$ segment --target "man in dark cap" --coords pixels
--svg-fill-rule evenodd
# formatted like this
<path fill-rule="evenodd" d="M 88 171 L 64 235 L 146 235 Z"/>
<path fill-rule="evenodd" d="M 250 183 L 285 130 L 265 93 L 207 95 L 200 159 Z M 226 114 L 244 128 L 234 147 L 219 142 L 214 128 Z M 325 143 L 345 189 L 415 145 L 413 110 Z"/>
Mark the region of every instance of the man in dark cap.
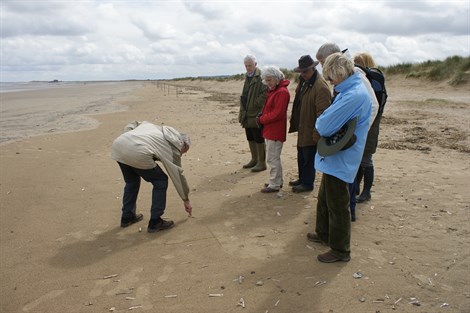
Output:
<path fill-rule="evenodd" d="M 319 62 L 312 59 L 310 55 L 303 55 L 298 61 L 298 66 L 293 71 L 300 73 L 299 82 L 296 91 L 290 122 L 289 133 L 298 132 L 297 149 L 298 179 L 293 181 L 289 182 L 293 192 L 299 193 L 312 191 L 314 187 L 315 172 L 314 161 L 317 148 L 317 143 L 320 137 L 315 128 L 315 123 L 317 118 L 331 104 L 331 94 L 329 86 L 323 77 L 315 68 Z"/>

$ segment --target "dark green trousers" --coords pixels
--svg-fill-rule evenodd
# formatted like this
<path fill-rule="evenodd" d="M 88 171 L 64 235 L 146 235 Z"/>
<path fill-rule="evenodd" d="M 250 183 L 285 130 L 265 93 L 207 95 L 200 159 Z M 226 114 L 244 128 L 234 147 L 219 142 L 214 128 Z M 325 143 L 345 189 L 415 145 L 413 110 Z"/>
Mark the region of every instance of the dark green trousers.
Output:
<path fill-rule="evenodd" d="M 350 195 L 347 183 L 333 176 L 327 174 L 323 174 L 318 194 L 316 225 L 316 232 L 320 239 L 329 245 L 334 255 L 341 258 L 349 257 L 350 253 L 351 223 L 351 219 L 349 209 L 349 201 Z"/>

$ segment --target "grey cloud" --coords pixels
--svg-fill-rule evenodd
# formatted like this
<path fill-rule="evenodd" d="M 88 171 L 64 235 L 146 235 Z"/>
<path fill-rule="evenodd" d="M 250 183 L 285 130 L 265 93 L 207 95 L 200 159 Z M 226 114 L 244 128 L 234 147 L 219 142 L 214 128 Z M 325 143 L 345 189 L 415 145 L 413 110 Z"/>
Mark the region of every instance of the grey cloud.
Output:
<path fill-rule="evenodd" d="M 250 52 L 256 55 L 261 66 L 271 64 L 292 69 L 301 55 L 308 54 L 313 56 L 320 45 L 327 41 L 335 41 L 342 47 L 349 47 L 352 54 L 359 51 L 370 51 L 383 66 L 399 62 L 442 58 L 457 54 L 468 55 L 468 5 L 466 1 L 387 1 L 317 2 L 263 3 L 259 2 L 181 1 L 148 1 L 132 2 L 108 0 L 84 1 L 14 1 L 2 1 L 2 80 L 33 80 L 41 77 L 69 79 L 125 79 L 130 77 L 165 78 L 240 73 L 244 72 L 243 57 Z"/>
<path fill-rule="evenodd" d="M 172 25 L 163 23 L 159 23 L 149 22 L 145 20 L 141 19 L 132 18 L 133 25 L 137 27 L 143 34 L 147 38 L 151 40 L 172 39 L 178 37 L 179 33 Z"/>
<path fill-rule="evenodd" d="M 1 22 L 2 26 L 1 36 L 4 38 L 24 35 L 39 36 L 76 36 L 88 33 L 93 29 L 93 22 L 79 18 L 79 14 L 76 9 L 73 13 L 67 12 L 68 6 L 63 3 L 51 2 L 42 2 L 22 1 L 14 2 L 7 1 L 3 9 Z"/>
<path fill-rule="evenodd" d="M 204 19 L 213 20 L 221 18 L 226 15 L 224 14 L 223 14 L 221 9 L 224 6 L 220 6 L 220 3 L 214 2 L 208 2 L 206 3 L 202 2 L 186 1 L 185 0 L 184 5 L 188 11 L 201 15 Z"/>
<path fill-rule="evenodd" d="M 2 9 L 6 11 L 21 14 L 25 14 L 32 13 L 30 14 L 50 13 L 53 8 L 59 9 L 63 8 L 67 8 L 66 2 L 62 1 L 13 1 L 2 1 Z"/>
<path fill-rule="evenodd" d="M 431 5 L 424 2 L 415 2 L 411 1 L 406 3 L 401 3 L 399 8 L 395 3 L 388 3 L 388 7 L 375 14 L 371 14 L 365 11 L 354 14 L 350 19 L 344 19 L 339 22 L 346 29 L 352 30 L 360 33 L 411 36 L 433 33 L 460 35 L 468 34 L 468 22 L 469 10 L 456 7 Z"/>
<path fill-rule="evenodd" d="M 48 18 L 22 19 L 6 18 L 3 22 L 1 37 L 4 38 L 24 35 L 41 36 L 78 36 L 86 34 L 90 32 L 90 27 L 79 21 L 70 20 L 66 22 L 62 20 L 57 20 Z"/>

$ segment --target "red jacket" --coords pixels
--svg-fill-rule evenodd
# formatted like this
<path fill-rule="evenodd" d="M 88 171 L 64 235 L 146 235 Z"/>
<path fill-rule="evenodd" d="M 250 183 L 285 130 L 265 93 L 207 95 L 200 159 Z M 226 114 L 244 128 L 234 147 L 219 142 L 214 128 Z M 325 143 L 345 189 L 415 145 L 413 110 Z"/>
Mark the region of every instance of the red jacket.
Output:
<path fill-rule="evenodd" d="M 286 141 L 287 125 L 287 110 L 290 99 L 290 95 L 287 87 L 291 81 L 283 79 L 274 90 L 268 90 L 266 100 L 262 112 L 262 114 L 259 119 L 259 123 L 262 124 L 263 128 L 262 134 L 265 139 L 284 142 Z"/>

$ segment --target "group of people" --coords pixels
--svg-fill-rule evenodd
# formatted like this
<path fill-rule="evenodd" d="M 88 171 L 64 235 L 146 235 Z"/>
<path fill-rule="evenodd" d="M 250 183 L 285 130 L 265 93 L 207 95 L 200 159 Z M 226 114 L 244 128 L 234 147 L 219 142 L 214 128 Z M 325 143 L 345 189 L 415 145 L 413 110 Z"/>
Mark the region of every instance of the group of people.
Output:
<path fill-rule="evenodd" d="M 355 67 L 355 63 L 365 67 L 375 67 L 372 57 L 366 53 L 357 54 L 353 60 L 333 42 L 321 46 L 316 55 L 317 62 L 309 55 L 302 55 L 293 71 L 300 73 L 295 92 L 289 126 L 287 130 L 287 112 L 291 94 L 288 89 L 290 82 L 277 66 L 269 66 L 259 69 L 255 56 L 247 55 L 244 59 L 246 74 L 240 101 L 239 122 L 244 129 L 252 159 L 242 167 L 256 173 L 270 168 L 268 181 L 260 191 L 264 193 L 278 192 L 284 185 L 281 155 L 287 133 L 297 132 L 297 160 L 298 178 L 288 183 L 294 193 L 313 191 L 316 171 L 323 173 L 318 193 L 317 213 L 315 231 L 306 235 L 308 240 L 325 244 L 331 248 L 328 252 L 318 255 L 318 260 L 327 263 L 350 260 L 351 220 L 355 220 L 353 204 L 359 202 L 371 200 L 371 190 L 374 174 L 372 156 L 376 149 L 379 123 L 378 104 L 369 82 L 360 68 Z M 192 215 L 192 206 L 189 200 L 189 189 L 181 164 L 181 156 L 189 150 L 191 141 L 187 135 L 171 127 L 136 121 L 126 125 L 123 133 L 112 144 L 112 157 L 119 165 L 125 182 L 121 220 L 121 227 L 126 227 L 142 220 L 144 215 L 136 212 L 136 204 L 141 178 L 153 185 L 151 210 L 147 231 L 154 232 L 171 228 L 174 224 L 171 220 L 161 219 L 166 206 L 166 195 L 169 175 L 182 201 L 187 214 Z M 363 179 L 364 187 L 361 193 L 355 193 Z M 321 73 L 315 68 L 320 62 L 323 69 Z M 162 163 L 166 173 L 160 167 L 156 161 Z M 332 92 L 327 82 L 334 86 Z"/>
<path fill-rule="evenodd" d="M 328 252 L 318 255 L 318 260 L 327 263 L 350 260 L 351 221 L 355 221 L 355 210 L 356 202 L 370 201 L 374 172 L 372 157 L 377 147 L 381 111 L 373 89 L 361 67 L 377 67 L 369 53 L 359 53 L 352 59 L 334 43 L 326 43 L 319 48 L 315 60 L 309 55 L 301 56 L 294 71 L 299 73 L 299 81 L 296 85 L 288 133 L 297 132 L 297 160 L 298 178 L 288 183 L 294 193 L 313 191 L 317 170 L 323 173 L 318 193 L 317 211 L 315 231 L 307 234 L 307 240 L 323 243 L 331 247 Z M 256 172 L 260 171 L 260 162 L 266 170 L 264 156 L 270 169 L 268 181 L 260 191 L 264 193 L 278 192 L 283 186 L 283 176 L 281 159 L 282 145 L 286 141 L 288 106 L 291 97 L 287 88 L 290 82 L 276 66 L 267 66 L 259 70 L 255 56 L 249 55 L 243 60 L 247 71 L 244 87 L 241 95 L 239 121 L 245 131 L 252 158 L 244 167 Z M 321 74 L 315 68 L 320 62 L 323 69 Z M 359 193 L 361 180 L 365 180 L 363 190 Z M 255 148 L 255 133 L 264 140 L 257 139 Z M 267 90 L 259 85 L 260 81 L 266 86 Z M 264 142 L 266 146 L 266 152 L 262 151 Z M 256 118 L 256 125 L 249 122 Z M 333 92 L 327 82 L 333 86 Z"/>

